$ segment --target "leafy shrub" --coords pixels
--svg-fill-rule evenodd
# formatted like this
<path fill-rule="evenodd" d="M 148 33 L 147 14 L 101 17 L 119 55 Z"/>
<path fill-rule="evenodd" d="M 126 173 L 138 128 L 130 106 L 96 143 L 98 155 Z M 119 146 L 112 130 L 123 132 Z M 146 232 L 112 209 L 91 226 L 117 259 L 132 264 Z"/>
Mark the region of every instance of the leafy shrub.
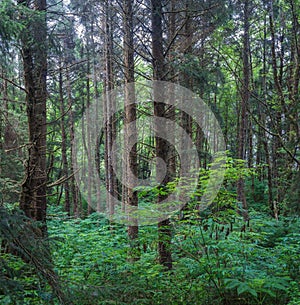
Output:
<path fill-rule="evenodd" d="M 266 215 L 252 212 L 250 225 L 245 232 L 240 232 L 245 223 L 236 215 L 233 222 L 223 223 L 213 216 L 200 220 L 197 213 L 184 221 L 173 220 L 173 250 L 174 270 L 166 273 L 158 263 L 157 254 L 157 231 L 155 226 L 141 227 L 138 235 L 142 254 L 139 261 L 131 263 L 127 260 L 128 246 L 126 227 L 119 225 L 110 226 L 104 217 L 95 213 L 82 220 L 68 218 L 54 211 L 49 224 L 49 236 L 56 241 L 53 247 L 53 257 L 58 272 L 70 290 L 74 304 L 86 305 L 97 304 L 192 304 L 200 305 L 211 304 L 262 304 L 295 305 L 299 294 L 299 276 L 297 272 L 299 257 L 299 239 L 296 233 L 299 228 L 299 220 L 287 219 L 277 222 Z"/>

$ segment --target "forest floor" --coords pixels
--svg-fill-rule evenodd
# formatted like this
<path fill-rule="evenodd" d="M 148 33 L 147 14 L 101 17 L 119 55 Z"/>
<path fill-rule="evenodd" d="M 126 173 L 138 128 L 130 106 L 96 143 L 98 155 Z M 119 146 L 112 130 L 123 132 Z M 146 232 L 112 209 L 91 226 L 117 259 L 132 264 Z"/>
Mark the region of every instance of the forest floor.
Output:
<path fill-rule="evenodd" d="M 49 224 L 49 232 L 56 245 L 53 249 L 53 256 L 58 273 L 70 291 L 74 302 L 79 305 L 92 304 L 229 304 L 284 304 L 295 305 L 300 303 L 300 219 L 295 217 L 280 218 L 279 222 L 266 215 L 252 211 L 250 223 L 242 233 L 243 220 L 235 217 L 231 223 L 221 223 L 216 219 L 208 218 L 201 221 L 189 219 L 184 221 L 173 220 L 173 270 L 166 273 L 158 263 L 157 250 L 157 231 L 155 226 L 141 227 L 139 231 L 141 253 L 140 260 L 134 263 L 128 262 L 128 242 L 125 227 L 118 225 L 110 227 L 104 217 L 94 214 L 83 220 L 68 219 L 62 214 L 52 218 Z"/>
<path fill-rule="evenodd" d="M 242 219 L 233 215 L 226 221 L 210 216 L 203 218 L 189 216 L 184 220 L 179 220 L 176 215 L 171 220 L 173 233 L 172 246 L 173 270 L 165 271 L 158 262 L 157 247 L 157 226 L 145 226 L 139 228 L 140 259 L 133 263 L 128 260 L 129 247 L 126 227 L 119 225 L 111 225 L 103 215 L 95 213 L 83 219 L 70 218 L 61 210 L 51 207 L 48 214 L 48 228 L 52 259 L 62 287 L 70 304 L 79 305 L 130 304 L 141 305 L 145 304 L 212 305 L 224 304 L 237 305 L 300 305 L 300 217 L 282 217 L 278 220 L 272 219 L 269 215 L 254 210 L 250 211 L 250 223 L 245 227 Z M 0 261 L 2 271 L 0 279 L 0 304 L 32 305 L 45 304 L 60 305 L 50 288 L 32 267 L 32 262 L 27 263 L 9 254 L 1 254 Z M 39 257 L 37 261 L 43 263 L 43 257 Z M 11 275 L 9 280 L 6 274 Z"/>

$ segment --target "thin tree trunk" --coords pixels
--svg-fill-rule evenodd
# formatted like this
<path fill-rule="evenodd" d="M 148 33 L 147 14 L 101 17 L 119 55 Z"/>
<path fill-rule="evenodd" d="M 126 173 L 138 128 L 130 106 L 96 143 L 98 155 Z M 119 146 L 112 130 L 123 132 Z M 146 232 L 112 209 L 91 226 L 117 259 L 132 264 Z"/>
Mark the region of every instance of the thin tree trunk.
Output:
<path fill-rule="evenodd" d="M 99 98 L 99 93 L 97 75 L 96 56 L 96 47 L 94 39 L 94 24 L 92 24 L 91 31 L 91 43 L 92 47 L 93 65 L 93 80 L 94 94 L 94 98 L 96 105 L 95 112 L 96 110 L 96 118 L 98 118 L 100 109 L 99 108 L 100 103 Z M 98 150 L 96 155 L 97 159 L 96 164 L 97 170 L 93 173 L 93 177 L 95 182 L 94 184 L 96 188 L 96 195 L 97 201 L 96 208 L 97 212 L 101 212 L 101 189 L 100 168 L 100 163 L 99 165 L 100 159 L 98 154 Z M 97 123 L 96 129 L 96 133 L 97 139 L 101 140 L 100 129 L 100 125 L 99 127 Z M 100 149 L 101 142 L 97 141 L 97 149 Z"/>
<path fill-rule="evenodd" d="M 162 19 L 162 0 L 152 0 L 151 2 L 152 8 L 151 16 L 152 22 L 152 46 L 153 68 L 153 72 L 154 80 L 162 81 L 164 77 L 164 64 Z M 171 231 L 169 218 L 158 223 L 158 244 L 159 262 L 168 269 L 172 269 L 171 240 Z M 168 162 L 168 143 L 162 136 L 166 133 L 165 126 L 156 126 L 156 129 L 159 128 L 159 133 L 162 137 L 158 136 L 155 137 L 156 143 L 156 157 Z M 164 117 L 165 113 L 165 104 L 158 101 L 162 99 L 163 90 L 158 87 L 154 88 L 154 117 Z M 169 181 L 168 168 L 167 164 L 167 172 L 162 182 L 162 187 L 165 187 Z M 166 198 L 166 195 L 160 194 L 158 196 L 158 204 Z M 157 161 L 156 168 L 156 174 L 160 173 L 160 165 Z"/>
<path fill-rule="evenodd" d="M 114 77 L 113 70 L 114 72 L 113 61 L 113 45 L 112 10 L 111 1 L 107 0 L 105 4 L 106 15 L 105 24 L 105 70 L 106 76 L 104 81 L 105 85 L 104 91 L 105 91 L 105 115 L 106 120 L 105 133 L 105 144 L 106 184 L 107 192 L 109 195 L 107 199 L 107 207 L 109 215 L 113 217 L 115 210 L 115 199 L 117 195 L 117 182 L 115 174 L 113 168 L 113 164 L 116 164 L 116 154 L 112 151 L 113 147 L 113 142 L 116 137 L 116 123 L 114 119 L 115 117 L 115 102 L 111 92 L 114 88 Z"/>
<path fill-rule="evenodd" d="M 133 190 L 133 179 L 138 176 L 137 157 L 137 143 L 136 114 L 135 94 L 134 77 L 134 55 L 133 32 L 133 0 L 124 0 L 123 6 L 124 12 L 124 63 L 125 85 L 125 111 L 124 115 L 125 135 L 124 139 L 125 163 L 123 178 L 125 178 L 124 183 L 128 183 L 129 187 L 123 184 L 124 189 L 123 193 L 125 197 L 123 199 L 126 208 L 132 211 L 138 207 L 138 201 L 137 192 Z M 129 259 L 136 260 L 139 258 L 138 231 L 138 220 L 129 216 L 130 225 L 128 227 L 128 235 L 130 243 L 130 248 Z"/>
<path fill-rule="evenodd" d="M 73 204 L 73 212 L 75 217 L 79 217 L 81 212 L 81 207 L 80 203 L 79 192 L 77 184 L 75 180 L 74 174 L 75 174 L 78 168 L 78 166 L 76 158 L 74 158 L 74 153 L 75 153 L 74 149 L 76 144 L 75 141 L 75 131 L 74 120 L 73 105 L 73 101 L 71 93 L 71 84 L 69 68 L 67 67 L 66 66 L 67 96 L 69 112 L 69 122 L 70 144 L 70 153 L 72 160 L 70 164 L 70 176 L 71 174 L 70 183 L 70 188 L 72 196 Z"/>
<path fill-rule="evenodd" d="M 90 59 L 89 50 L 87 53 L 88 62 L 87 63 L 87 71 L 86 88 L 87 92 L 86 113 L 86 118 L 87 122 L 86 127 L 87 125 L 86 132 L 87 145 L 88 167 L 88 195 L 87 199 L 88 205 L 88 215 L 92 213 L 94 211 L 93 207 L 92 198 L 92 182 L 93 178 L 92 161 L 91 153 L 90 149 L 91 145 L 91 135 L 90 114 L 90 107 L 91 103 L 90 88 L 90 79 L 89 75 L 91 74 L 90 67 Z M 90 47 L 88 43 L 88 48 Z"/>
<path fill-rule="evenodd" d="M 192 54 L 193 34 L 192 28 L 191 7 L 191 0 L 186 0 L 185 7 L 185 15 L 184 38 L 184 42 L 183 46 L 184 48 L 183 53 L 186 58 Z M 183 128 L 188 135 L 192 138 L 192 118 L 186 113 L 182 112 L 181 123 Z M 190 74 L 190 71 L 185 70 L 182 74 L 182 85 L 187 88 L 191 90 L 193 89 L 193 80 Z M 191 148 L 188 147 L 184 135 L 182 138 L 182 149 L 187 151 Z M 183 156 L 182 163 L 190 159 L 186 156 Z M 185 164 L 181 166 L 188 170 L 190 164 Z"/>
<path fill-rule="evenodd" d="M 272 165 L 270 159 L 269 147 L 268 142 L 267 135 L 266 131 L 262 131 L 263 136 L 262 138 L 264 150 L 265 152 L 265 157 L 267 166 L 267 170 L 268 192 L 268 204 L 271 212 L 272 210 L 273 212 L 273 190 L 272 169 Z M 265 19 L 264 26 L 265 24 L 264 30 L 264 34 L 263 67 L 263 86 L 264 100 L 266 103 L 267 99 L 267 81 L 266 77 L 267 73 L 267 30 L 266 25 L 267 21 Z M 264 113 L 262 113 L 262 122 L 263 126 L 265 126 L 266 118 Z"/>
<path fill-rule="evenodd" d="M 269 7 L 269 17 L 271 40 L 271 46 L 272 66 L 274 83 L 281 109 L 276 111 L 275 118 L 273 122 L 275 131 L 279 135 L 275 136 L 273 145 L 272 158 L 273 170 L 272 172 L 273 186 L 276 190 L 276 192 L 273 196 L 273 201 L 270 206 L 272 215 L 276 218 L 278 218 L 278 206 L 277 206 L 281 196 L 280 191 L 280 162 L 284 159 L 282 154 L 279 151 L 281 147 L 280 138 L 282 138 L 282 115 L 284 111 L 284 96 L 282 86 L 282 59 L 280 62 L 279 69 L 278 67 L 276 49 L 277 48 L 275 30 L 274 15 L 273 0 L 270 0 Z"/>
<path fill-rule="evenodd" d="M 67 148 L 67 136 L 65 128 L 65 116 L 66 116 L 64 103 L 63 88 L 63 83 L 62 70 L 60 67 L 59 76 L 59 89 L 60 103 L 61 123 L 60 121 L 61 129 L 61 135 L 62 141 L 61 145 L 62 161 L 62 174 L 64 177 L 68 177 L 68 169 Z M 63 184 L 65 202 L 64 203 L 64 209 L 70 217 L 71 213 L 70 195 L 69 188 L 69 182 L 67 179 Z"/>
<path fill-rule="evenodd" d="M 169 63 L 168 68 L 168 73 L 172 76 L 176 74 L 176 72 L 173 66 L 174 57 L 175 51 L 175 44 L 173 43 L 173 39 L 176 34 L 176 15 L 175 11 L 176 7 L 176 0 L 171 0 L 169 6 L 170 4 L 170 17 L 168 23 L 168 42 L 170 46 L 168 59 Z M 177 160 L 176 155 L 176 151 L 174 146 L 170 146 L 168 153 L 169 153 L 168 158 L 168 167 L 169 171 L 170 179 L 175 179 L 176 173 L 176 162 Z M 176 121 L 176 115 L 175 106 L 172 105 L 173 100 L 174 102 L 175 94 L 173 88 L 170 88 L 170 92 L 166 93 L 169 95 L 167 97 L 170 102 L 170 105 L 168 105 L 168 109 L 166 113 L 166 117 L 171 121 Z M 175 139 L 175 131 L 173 134 L 169 134 L 170 141 L 174 143 L 178 139 Z"/>
<path fill-rule="evenodd" d="M 250 96 L 250 52 L 249 29 L 249 1 L 245 0 L 244 5 L 244 25 L 243 48 L 243 79 L 241 100 L 240 119 L 239 129 L 238 144 L 238 158 L 245 160 L 246 156 L 246 142 L 248 121 L 247 112 L 247 106 L 249 102 Z M 248 210 L 245 193 L 244 184 L 244 179 L 240 178 L 237 183 L 237 187 L 238 199 L 242 204 L 243 212 L 243 216 L 244 220 L 248 220 Z"/>

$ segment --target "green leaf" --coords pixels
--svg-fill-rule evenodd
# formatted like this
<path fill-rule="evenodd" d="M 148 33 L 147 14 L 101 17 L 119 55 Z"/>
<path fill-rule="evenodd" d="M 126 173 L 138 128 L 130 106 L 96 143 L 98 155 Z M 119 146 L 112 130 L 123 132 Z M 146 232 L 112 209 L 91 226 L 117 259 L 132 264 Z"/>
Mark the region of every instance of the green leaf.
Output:
<path fill-rule="evenodd" d="M 239 296 L 240 295 L 244 293 L 249 291 L 250 287 L 245 283 L 240 284 L 237 288 L 237 292 Z"/>
<path fill-rule="evenodd" d="M 233 289 L 239 286 L 240 284 L 241 286 L 241 282 L 239 280 L 235 279 L 224 279 L 225 287 L 228 289 Z"/>

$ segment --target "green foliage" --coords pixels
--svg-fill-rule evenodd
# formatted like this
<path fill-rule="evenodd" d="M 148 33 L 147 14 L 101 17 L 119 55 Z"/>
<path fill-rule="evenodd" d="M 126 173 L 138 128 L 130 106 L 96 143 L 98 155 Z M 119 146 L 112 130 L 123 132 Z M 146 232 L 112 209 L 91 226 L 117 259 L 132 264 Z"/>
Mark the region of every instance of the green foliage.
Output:
<path fill-rule="evenodd" d="M 0 205 L 2 205 L 6 202 L 17 202 L 19 197 L 19 186 L 21 181 L 23 177 L 23 165 L 17 156 L 9 155 L 4 152 L 4 151 L 0 149 L 0 165 L 2 170 L 0 173 Z"/>
<path fill-rule="evenodd" d="M 21 212 L 14 208 L 9 210 L 0 206 L 0 304 L 15 304 L 20 305 L 41 304 L 48 304 L 54 300 L 54 296 L 62 296 L 63 294 L 61 285 L 59 284 L 57 275 L 53 271 L 53 266 L 49 249 L 49 239 L 41 237 L 41 226 L 25 217 Z"/>
<path fill-rule="evenodd" d="M 245 179 L 255 174 L 253 171 L 245 166 L 245 160 L 235 159 L 231 157 L 226 157 L 226 159 L 220 158 L 216 160 L 221 167 L 225 168 L 224 175 L 224 181 L 217 193 L 216 197 L 208 208 L 201 206 L 201 198 L 207 190 L 209 180 L 218 174 L 219 166 L 215 170 L 213 164 L 209 164 L 209 169 L 201 169 L 199 176 L 199 182 L 197 190 L 194 194 L 193 199 L 189 205 L 193 214 L 193 209 L 201 211 L 200 216 L 210 215 L 212 218 L 227 222 L 232 218 L 236 216 L 236 211 L 241 209 L 237 201 L 236 186 L 237 181 L 241 178 Z"/>
<path fill-rule="evenodd" d="M 51 208 L 49 212 L 49 240 L 51 244 L 53 261 L 57 272 L 70 293 L 68 297 L 70 303 L 83 305 L 112 304 L 194 304 L 202 305 L 209 304 L 266 305 L 271 304 L 286 305 L 296 305 L 299 299 L 300 263 L 300 222 L 298 218 L 284 218 L 278 222 L 260 213 L 252 212 L 249 226 L 245 228 L 243 220 L 235 215 L 230 222 L 220 222 L 219 218 L 208 217 L 200 220 L 196 213 L 188 219 L 179 221 L 173 218 L 173 242 L 172 246 L 174 270 L 167 272 L 157 263 L 157 232 L 155 226 L 141 227 L 139 231 L 139 245 L 141 252 L 141 259 L 134 263 L 128 261 L 128 242 L 125 228 L 120 225 L 110 225 L 103 215 L 95 213 L 84 219 L 72 219 L 59 210 Z M 43 274 L 34 265 L 3 251 L 0 257 L 1 304 L 59 304 L 53 297 L 53 293 L 43 279 Z M 18 225 L 19 215 L 4 213 L 0 224 L 2 240 L 6 233 L 7 223 Z M 38 254 L 40 247 L 35 249 L 30 240 L 25 239 L 26 249 L 30 249 L 31 253 L 40 258 L 41 266 L 47 267 L 44 254 Z M 17 239 L 18 232 L 12 236 Z"/>
<path fill-rule="evenodd" d="M 300 215 L 300 200 L 299 202 L 300 194 L 300 187 L 299 189 L 300 181 L 300 172 L 299 170 L 297 171 L 293 171 L 290 175 L 291 184 L 284 198 L 284 200 L 287 210 L 292 214 L 297 213 L 297 215 Z"/>
<path fill-rule="evenodd" d="M 19 11 L 17 6 L 10 0 L 2 0 L 0 3 L 0 51 L 4 52 L 8 47 L 9 43 L 12 39 L 17 37 L 20 32 L 22 28 L 22 26 L 16 17 L 17 17 Z"/>
<path fill-rule="evenodd" d="M 185 239 L 180 234 L 177 238 L 183 252 L 189 256 L 192 261 L 197 263 L 203 283 L 207 282 L 207 289 L 210 294 L 213 289 L 218 300 L 215 304 L 245 304 L 288 304 L 290 293 L 294 290 L 296 296 L 299 290 L 299 281 L 295 290 L 291 289 L 299 279 L 299 241 L 292 241 L 288 238 L 288 247 L 282 242 L 289 236 L 288 231 L 294 232 L 299 230 L 299 220 L 286 219 L 279 224 L 274 220 L 268 220 L 265 215 L 253 214 L 250 227 L 244 229 L 242 221 L 236 221 L 232 225 L 219 224 L 212 220 L 203 221 L 201 225 L 186 228 Z M 281 233 L 287 226 L 288 221 L 290 224 L 285 234 L 277 234 L 278 229 Z M 274 233 L 276 235 L 275 242 L 269 243 Z M 295 263 L 290 266 L 290 255 Z M 296 253 L 292 249 L 297 249 L 296 257 L 290 254 Z M 297 281 L 291 276 L 297 274 Z"/>
<path fill-rule="evenodd" d="M 174 266 L 173 272 L 165 272 L 158 263 L 157 254 L 157 232 L 155 226 L 141 227 L 138 240 L 141 252 L 141 259 L 134 263 L 129 262 L 127 256 L 129 248 L 125 227 L 118 225 L 110 226 L 103 215 L 94 213 L 85 219 L 71 219 L 58 210 L 50 209 L 49 236 L 56 241 L 52 246 L 53 259 L 58 273 L 69 288 L 72 302 L 83 305 L 98 304 L 208 304 L 261 304 L 296 305 L 299 294 L 299 282 L 300 248 L 299 239 L 300 219 L 286 218 L 278 222 L 261 213 L 252 212 L 249 226 L 245 228 L 243 220 L 236 216 L 231 218 L 231 222 L 220 222 L 219 218 L 210 217 L 199 220 L 197 214 L 185 220 L 179 221 L 173 218 L 173 242 L 172 247 Z"/>

